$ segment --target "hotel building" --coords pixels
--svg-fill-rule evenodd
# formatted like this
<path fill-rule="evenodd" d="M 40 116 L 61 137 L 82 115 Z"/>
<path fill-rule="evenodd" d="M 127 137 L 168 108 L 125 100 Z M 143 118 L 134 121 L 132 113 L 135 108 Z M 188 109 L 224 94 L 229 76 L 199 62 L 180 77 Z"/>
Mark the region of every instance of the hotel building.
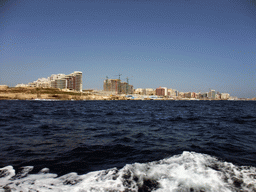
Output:
<path fill-rule="evenodd" d="M 35 87 L 50 88 L 48 87 L 63 89 L 69 90 L 82 92 L 82 72 L 78 71 L 76 71 L 68 75 L 62 74 L 52 74 L 50 77 L 46 78 L 39 78 L 38 80 L 31 83 L 25 84 L 19 84 L 15 86 L 18 87 Z"/>

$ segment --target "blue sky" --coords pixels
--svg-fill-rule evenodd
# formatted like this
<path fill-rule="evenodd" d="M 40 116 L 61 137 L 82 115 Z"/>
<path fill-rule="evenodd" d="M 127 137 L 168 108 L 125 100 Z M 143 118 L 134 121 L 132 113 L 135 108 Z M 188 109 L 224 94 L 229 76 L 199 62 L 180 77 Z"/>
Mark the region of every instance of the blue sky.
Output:
<path fill-rule="evenodd" d="M 115 79 L 120 72 L 123 82 L 127 76 L 135 88 L 156 88 L 160 86 L 184 91 L 205 92 L 210 88 L 222 92 L 229 92 L 232 96 L 256 98 L 256 2 L 251 0 L 115 0 L 60 0 L 56 1 L 48 0 L 12 0 L 0 2 L 0 84 L 6 84 L 10 86 L 14 86 L 19 83 L 26 83 L 55 74 L 61 73 L 68 74 L 74 71 L 83 71 L 83 89 L 103 89 L 103 80 L 107 77 Z"/>

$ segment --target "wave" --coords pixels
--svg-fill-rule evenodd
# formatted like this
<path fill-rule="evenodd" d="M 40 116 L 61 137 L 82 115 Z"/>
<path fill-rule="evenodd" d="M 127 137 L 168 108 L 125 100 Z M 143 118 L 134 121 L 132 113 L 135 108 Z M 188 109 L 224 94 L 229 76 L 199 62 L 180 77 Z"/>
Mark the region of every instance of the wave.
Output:
<path fill-rule="evenodd" d="M 45 168 L 36 174 L 28 174 L 34 168 L 28 165 L 16 174 L 13 166 L 7 166 L 0 169 L 0 192 L 5 191 L 50 191 L 97 192 L 101 191 L 121 192 L 127 191 L 134 192 L 143 192 L 150 191 L 161 192 L 196 191 L 200 192 L 215 191 L 221 192 L 232 191 L 256 191 L 256 168 L 247 166 L 237 166 L 231 163 L 221 161 L 216 158 L 209 155 L 186 151 L 181 154 L 157 161 L 145 163 L 140 163 L 128 164 L 120 169 L 114 168 L 106 170 L 92 172 L 82 175 L 78 175 L 74 172 L 58 177 L 58 175 L 49 172 L 49 169 Z"/>

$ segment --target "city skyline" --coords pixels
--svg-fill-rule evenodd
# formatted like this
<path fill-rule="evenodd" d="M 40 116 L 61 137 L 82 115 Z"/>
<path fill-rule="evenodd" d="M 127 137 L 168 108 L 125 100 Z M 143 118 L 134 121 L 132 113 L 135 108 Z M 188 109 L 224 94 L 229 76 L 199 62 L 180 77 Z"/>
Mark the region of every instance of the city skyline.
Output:
<path fill-rule="evenodd" d="M 114 80 L 119 73 L 124 74 L 120 79 L 124 82 L 126 77 L 130 77 L 130 84 L 137 88 L 156 88 L 160 86 L 172 88 L 185 92 L 191 91 L 198 92 L 206 92 L 211 88 L 241 98 L 251 98 L 256 97 L 255 87 L 256 83 L 256 24 L 256 6 L 254 1 L 240 1 L 232 2 L 227 0 L 221 1 L 193 1 L 179 0 L 148 1 L 142 0 L 125 2 L 114 0 L 105 1 L 101 0 L 95 1 L 70 1 L 61 0 L 57 2 L 47 0 L 40 2 L 16 0 L 0 3 L 0 18 L 1 23 L 0 34 L 0 84 L 6 84 L 11 87 L 19 83 L 26 83 L 31 82 L 38 78 L 60 73 L 67 74 L 71 71 L 77 70 L 83 72 L 83 89 L 102 89 L 102 83 L 106 76 Z"/>
<path fill-rule="evenodd" d="M 185 98 L 204 99 L 208 98 L 209 99 L 218 99 L 216 100 L 223 99 L 229 99 L 233 100 L 239 99 L 235 96 L 232 96 L 228 93 L 221 93 L 217 91 L 210 89 L 209 92 L 193 92 L 195 91 L 184 92 L 171 88 L 163 87 L 159 86 L 157 89 L 151 88 L 138 88 L 134 89 L 133 86 L 129 84 L 129 77 L 126 78 L 127 82 L 121 82 L 121 74 L 119 74 L 119 79 L 110 79 L 106 78 L 103 83 L 103 89 L 106 95 L 112 94 L 117 95 L 124 94 L 128 95 L 133 94 L 148 96 L 150 95 L 159 96 L 164 96 L 170 98 L 180 99 Z M 83 92 L 82 87 L 82 71 L 75 71 L 69 75 L 61 74 L 53 74 L 47 78 L 43 77 L 44 78 L 38 78 L 36 81 L 30 82 L 27 84 L 18 84 L 14 87 L 25 87 L 48 88 L 57 88 L 63 91 L 74 91 Z M 8 87 L 7 85 L 1 85 L 4 89 Z M 87 92 L 90 90 L 85 90 L 83 91 Z"/>

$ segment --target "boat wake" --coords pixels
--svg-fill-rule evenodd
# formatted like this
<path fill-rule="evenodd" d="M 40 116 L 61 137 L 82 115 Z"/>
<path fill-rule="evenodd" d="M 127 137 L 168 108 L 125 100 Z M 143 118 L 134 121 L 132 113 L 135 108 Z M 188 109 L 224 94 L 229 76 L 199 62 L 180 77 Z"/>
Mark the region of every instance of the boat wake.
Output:
<path fill-rule="evenodd" d="M 77 173 L 71 173 L 58 177 L 58 175 L 49 172 L 49 169 L 45 168 L 36 174 L 28 173 L 34 168 L 31 166 L 25 166 L 20 172 L 16 173 L 12 166 L 7 166 L 0 169 L 0 192 L 9 191 L 46 191 L 52 191 L 95 192 L 104 191 L 113 192 L 139 192 L 152 191 L 161 192 L 196 191 L 200 192 L 213 191 L 224 192 L 228 191 L 232 192 L 237 191 L 256 191 L 256 167 L 237 166 L 227 162 L 223 162 L 214 157 L 208 155 L 192 152 L 183 152 L 182 154 L 173 156 L 162 160 L 146 163 L 140 163 L 128 164 L 120 169 L 114 168 L 106 170 L 92 172 L 82 175 L 77 175 Z"/>

